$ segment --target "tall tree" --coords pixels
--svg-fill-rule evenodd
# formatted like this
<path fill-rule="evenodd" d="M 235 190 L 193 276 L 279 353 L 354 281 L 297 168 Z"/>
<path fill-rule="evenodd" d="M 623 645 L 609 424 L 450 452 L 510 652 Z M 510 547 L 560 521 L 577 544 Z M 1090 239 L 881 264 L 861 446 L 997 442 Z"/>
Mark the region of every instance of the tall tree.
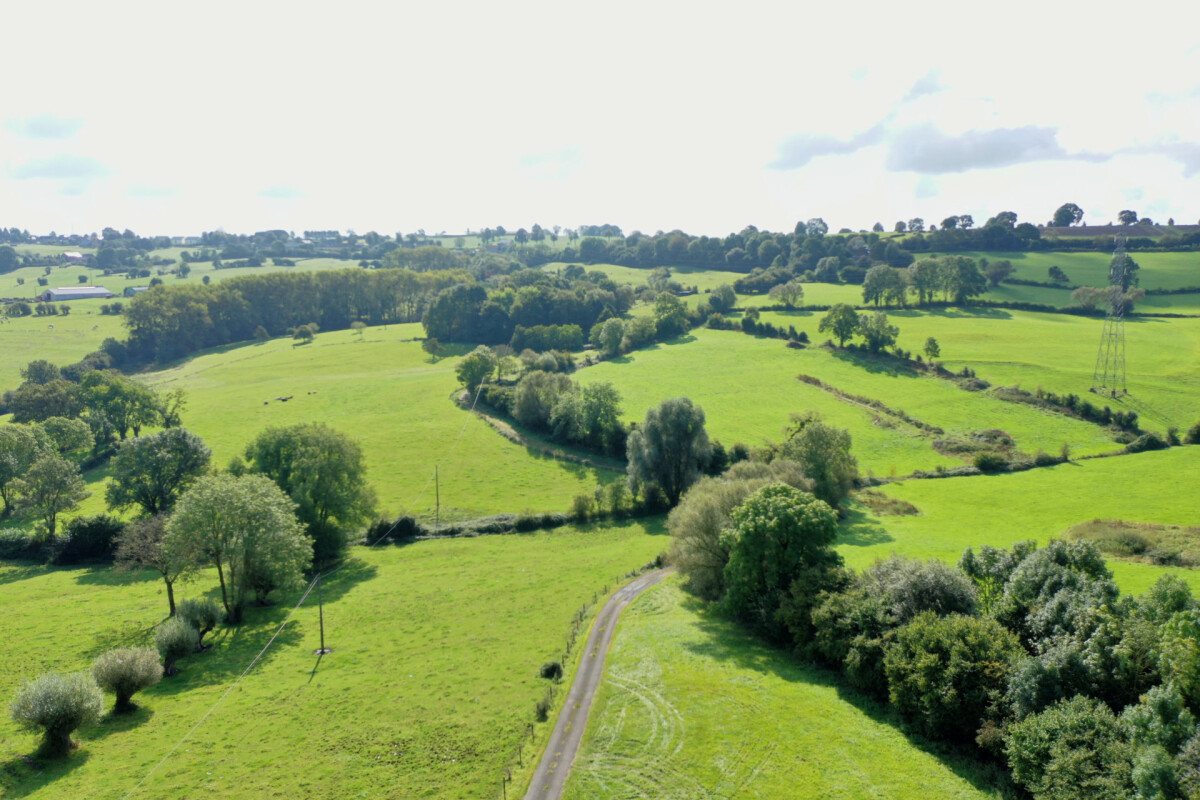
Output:
<path fill-rule="evenodd" d="M 211 452 L 199 437 L 183 428 L 176 427 L 121 443 L 111 463 L 110 481 L 106 490 L 106 500 L 110 508 L 123 510 L 137 505 L 145 515 L 150 516 L 170 511 L 179 496 L 191 482 L 205 471 L 211 458 Z"/>
<path fill-rule="evenodd" d="M 77 466 L 53 452 L 41 454 L 28 469 L 22 478 L 16 481 L 16 489 L 21 498 L 20 505 L 31 510 L 41 518 L 48 536 L 54 537 L 57 527 L 57 518 L 61 513 L 75 509 L 81 501 L 90 496 Z"/>
<path fill-rule="evenodd" d="M 836 428 L 825 423 L 813 412 L 803 415 L 793 415 L 782 450 L 784 456 L 800 464 L 806 477 L 813 481 L 813 495 L 837 509 L 849 494 L 857 477 L 857 462 L 851 451 L 851 435 L 847 430 Z"/>
<path fill-rule="evenodd" d="M 833 337 L 837 338 L 840 346 L 844 346 L 846 340 L 852 337 L 857 332 L 859 324 L 859 317 L 852 306 L 848 304 L 835 304 L 821 320 L 818 327 L 820 333 L 829 332 Z"/>
<path fill-rule="evenodd" d="M 1073 203 L 1063 203 L 1054 213 L 1052 222 L 1054 226 L 1063 227 L 1078 224 L 1082 219 L 1084 215 L 1083 210 L 1077 205 Z"/>
<path fill-rule="evenodd" d="M 124 527 L 116 542 L 115 565 L 118 570 L 137 570 L 148 569 L 158 572 L 164 581 L 169 607 L 169 615 L 174 616 L 176 608 L 173 586 L 194 572 L 199 565 L 196 561 L 168 551 L 164 544 L 166 518 L 163 514 L 132 521 Z"/>
<path fill-rule="evenodd" d="M 345 548 L 346 530 L 369 519 L 375 510 L 375 492 L 366 481 L 366 466 L 360 445 L 348 436 L 321 423 L 308 423 L 283 428 L 269 427 L 247 446 L 245 454 L 249 468 L 270 478 L 297 504 L 297 517 L 306 525 L 315 545 L 315 560 L 318 565 L 328 564 L 340 557 Z"/>
<path fill-rule="evenodd" d="M 121 440 L 125 440 L 131 430 L 136 437 L 143 426 L 152 424 L 160 418 L 159 410 L 161 402 L 153 390 L 134 381 L 111 372 L 95 371 L 86 374 L 81 382 L 84 398 L 90 410 L 103 414 L 117 432 Z"/>
<path fill-rule="evenodd" d="M 235 624 L 241 621 L 249 593 L 253 590 L 251 578 L 254 573 L 270 574 L 278 588 L 285 589 L 301 585 L 303 572 L 312 562 L 312 544 L 294 514 L 295 505 L 274 482 L 264 475 L 218 475 L 201 477 L 182 495 L 167 526 L 165 545 L 169 557 L 178 561 L 213 565 L 217 569 L 227 621 Z"/>
<path fill-rule="evenodd" d="M 1137 212 L 1132 210 L 1121 210 L 1118 215 L 1118 219 L 1122 225 L 1126 225 L 1127 226 L 1137 224 L 1139 217 Z"/>
<path fill-rule="evenodd" d="M 859 315 L 859 322 L 858 331 L 863 337 L 868 350 L 873 353 L 877 353 L 890 346 L 895 344 L 899 331 L 898 327 L 889 323 L 886 312 L 882 311 L 877 311 L 869 315 L 865 313 Z"/>
<path fill-rule="evenodd" d="M 702 465 L 707 462 L 711 452 L 711 446 L 705 427 L 704 411 L 685 396 L 662 401 L 658 407 L 649 409 L 641 426 L 631 432 L 627 440 L 628 474 L 631 487 L 636 491 L 644 488 L 647 496 L 660 491 L 670 507 L 676 505 L 685 490 L 699 478 Z"/>
<path fill-rule="evenodd" d="M 48 444 L 40 428 L 33 426 L 11 424 L 0 426 L 0 499 L 3 503 L 0 518 L 10 516 L 15 509 L 17 497 L 17 483 L 29 470 L 32 465 L 47 448 Z"/>

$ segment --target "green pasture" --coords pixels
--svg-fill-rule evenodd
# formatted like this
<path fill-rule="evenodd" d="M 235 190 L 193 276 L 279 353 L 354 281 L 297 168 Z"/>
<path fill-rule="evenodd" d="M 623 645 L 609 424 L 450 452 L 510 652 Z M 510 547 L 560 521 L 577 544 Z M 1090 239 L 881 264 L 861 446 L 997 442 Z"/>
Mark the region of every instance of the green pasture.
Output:
<path fill-rule="evenodd" d="M 697 329 L 680 339 L 605 362 L 577 373 L 580 382 L 612 381 L 622 393 L 626 419 L 639 420 L 664 397 L 687 396 L 706 410 L 708 433 L 728 446 L 739 440 L 751 446 L 778 439 L 791 414 L 815 409 L 832 424 L 849 429 L 854 437 L 854 451 L 863 470 L 879 475 L 903 475 L 916 470 L 961 464 L 932 450 L 933 437 L 909 425 L 795 379 L 800 373 L 814 376 L 845 392 L 881 401 L 951 435 L 998 427 L 1013 435 L 1019 449 L 1031 455 L 1040 448 L 1055 453 L 1065 441 L 1079 454 L 1113 451 L 1117 446 L 1101 427 L 1029 407 L 1003 402 L 983 393 L 966 392 L 948 381 L 865 362 L 853 356 L 812 347 L 802 350 L 788 349 L 781 340 L 752 337 L 738 332 Z M 807 318 L 815 339 L 817 314 Z"/>
<path fill-rule="evenodd" d="M 300 596 L 281 597 L 275 607 L 251 609 L 244 626 L 213 632 L 214 648 L 181 661 L 182 672 L 134 698 L 142 708 L 125 719 L 107 719 L 75 735 L 82 747 L 61 763 L 32 764 L 22 758 L 36 750 L 37 736 L 18 730 L 6 714 L 0 715 L 0 798 L 122 800 L 166 757 L 161 766 L 131 795 L 134 799 L 200 797 L 386 797 L 471 798 L 499 796 L 501 774 L 514 761 L 527 726 L 548 684 L 537 675 L 540 665 L 561 655 L 573 615 L 607 585 L 616 586 L 621 575 L 646 563 L 667 546 L 658 524 L 563 529 L 553 532 L 355 548 L 351 562 L 325 580 L 323 590 L 326 643 L 334 652 L 319 659 L 312 652 L 319 647 L 317 595 L 312 594 L 259 663 L 228 696 L 222 697 L 283 621 Z M 161 580 L 151 574 L 114 574 L 109 568 L 61 569 L 0 564 L 0 604 L 6 615 L 5 657 L 0 662 L 0 694 L 6 702 L 23 682 L 41 672 L 85 670 L 97 655 L 112 647 L 148 645 L 167 608 Z M 184 597 L 216 593 L 216 574 L 206 573 L 179 593 Z M 171 751 L 196 723 L 202 723 L 172 755 Z"/>
<path fill-rule="evenodd" d="M 1066 274 L 1073 286 L 1107 286 L 1109 282 L 1109 270 L 1112 257 L 1111 252 L 968 252 L 963 254 L 977 259 L 986 258 L 990 261 L 1009 259 L 1015 268 L 1013 277 L 1024 280 L 1049 281 L 1048 271 L 1051 266 L 1059 266 Z M 1200 286 L 1200 252 L 1142 252 L 1132 251 L 1131 255 L 1141 268 L 1138 274 L 1141 287 L 1147 289 L 1171 289 Z"/>
<path fill-rule="evenodd" d="M 1099 518 L 1178 525 L 1196 525 L 1200 519 L 1195 487 L 1200 484 L 1200 447 L 1188 446 L 1162 451 L 1079 461 L 1012 474 L 906 481 L 887 485 L 880 490 L 916 505 L 919 515 L 875 517 L 866 507 L 856 507 L 839 538 L 839 549 L 849 565 L 859 569 L 894 552 L 913 557 L 934 557 L 955 563 L 965 548 L 986 545 L 1006 547 L 1019 540 L 1034 539 L 1043 544 L 1077 523 Z M 1109 559 L 1109 563 L 1124 592 L 1140 593 L 1167 570 L 1182 576 L 1200 593 L 1200 571 L 1168 568 Z"/>
<path fill-rule="evenodd" d="M 485 423 L 451 402 L 459 387 L 454 371 L 458 359 L 452 355 L 433 360 L 412 337 L 423 335 L 419 324 L 369 327 L 361 338 L 350 331 L 319 333 L 313 343 L 299 346 L 287 338 L 223 348 L 144 377 L 156 390 L 184 389 L 189 397 L 183 423 L 214 450 L 214 462 L 222 467 L 266 427 L 322 421 L 362 444 L 368 467 L 368 478 L 378 492 L 380 509 L 393 515 L 408 512 L 432 519 L 439 496 L 442 521 L 505 512 L 567 510 L 572 497 L 616 478 L 618 474 L 549 458 L 503 439 Z M 433 483 L 435 466 L 440 464 L 438 484 Z"/>
<path fill-rule="evenodd" d="M 949 369 L 973 368 L 979 377 L 999 385 L 1018 385 L 1031 392 L 1039 386 L 1059 394 L 1074 393 L 1098 405 L 1139 412 L 1144 428 L 1161 432 L 1168 426 L 1188 427 L 1200 418 L 1200 319 L 1132 318 L 1125 323 L 1127 382 L 1130 396 L 1114 399 L 1089 394 L 1104 320 L 1079 316 L 978 308 L 888 311 L 889 320 L 900 328 L 898 346 L 919 354 L 929 336 L 936 338 L 942 350 L 939 360 Z M 761 319 L 806 331 L 815 343 L 829 337 L 817 331 L 822 312 L 764 312 Z"/>
<path fill-rule="evenodd" d="M 588 727 L 564 795 L 569 800 L 615 800 L 619 798 L 847 798 L 993 798 L 993 787 L 979 765 L 960 757 L 939 755 L 905 736 L 883 708 L 843 688 L 836 673 L 801 664 L 788 652 L 771 649 L 680 590 L 678 578 L 671 578 L 647 590 L 624 613 L 606 665 L 606 675 L 591 712 Z"/>
<path fill-rule="evenodd" d="M 45 359 L 60 366 L 72 363 L 99 348 L 104 339 L 110 337 L 123 338 L 125 332 L 121 316 L 101 315 L 98 310 L 99 301 L 70 301 L 71 313 L 67 316 L 58 315 L 49 317 L 0 317 L 0 392 L 13 389 L 21 382 L 20 371 L 30 360 Z"/>

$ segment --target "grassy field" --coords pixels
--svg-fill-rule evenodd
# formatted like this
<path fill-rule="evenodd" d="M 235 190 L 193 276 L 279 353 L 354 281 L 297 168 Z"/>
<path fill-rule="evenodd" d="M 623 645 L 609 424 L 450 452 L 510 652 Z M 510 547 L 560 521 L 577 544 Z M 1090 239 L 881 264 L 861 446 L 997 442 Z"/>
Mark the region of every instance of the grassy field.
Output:
<path fill-rule="evenodd" d="M 1014 437 L 1019 448 L 1032 455 L 1039 448 L 1055 453 L 1065 441 L 1079 454 L 1111 451 L 1117 447 L 1100 427 L 994 399 L 986 394 L 965 392 L 946 380 L 861 366 L 849 358 L 814 347 L 803 350 L 788 349 L 780 340 L 755 338 L 738 332 L 697 329 L 683 339 L 608 361 L 578 373 L 579 382 L 611 381 L 622 391 L 626 419 L 639 420 L 665 396 L 687 396 L 706 410 L 708 431 L 727 446 L 739 441 L 755 446 L 767 439 L 778 440 L 792 413 L 815 410 L 831 423 L 852 431 L 855 452 L 862 468 L 884 476 L 962 463 L 933 451 L 931 437 L 906 424 L 893 422 L 864 407 L 837 398 L 827 392 L 796 380 L 798 374 L 812 375 L 845 392 L 876 399 L 952 434 L 991 428 L 1002 428 Z"/>
<path fill-rule="evenodd" d="M 334 653 L 317 660 L 312 651 L 319 646 L 316 595 L 311 596 L 260 663 L 132 797 L 383 797 L 473 798 L 499 795 L 499 783 L 546 688 L 537 668 L 560 655 L 574 614 L 607 584 L 651 559 L 667 545 L 656 525 L 633 524 L 605 529 L 562 529 L 549 533 L 448 540 L 354 550 L 355 559 L 324 585 L 326 638 Z M 270 609 L 251 609 L 247 623 L 235 630 L 218 629 L 213 650 L 183 660 L 181 673 L 138 696 L 142 709 L 125 719 L 107 719 L 77 735 L 83 746 L 66 761 L 35 769 L 20 756 L 36 749 L 36 736 L 17 730 L 6 713 L 0 717 L 0 798 L 124 798 L 214 705 L 270 637 L 299 597 L 286 597 Z M 109 647 L 145 645 L 167 609 L 160 582 L 148 575 L 116 575 L 105 568 L 65 570 L 0 564 L 0 604 L 7 616 L 5 657 L 0 663 L 0 695 L 8 699 L 23 681 L 44 670 L 79 671 Z M 216 577 L 207 574 L 183 590 L 183 597 L 214 590 Z"/>
<path fill-rule="evenodd" d="M 1103 323 L 1102 319 L 993 309 L 948 309 L 936 311 L 889 311 L 889 319 L 900 328 L 899 346 L 920 353 L 928 336 L 936 337 L 941 347 L 940 361 L 955 372 L 967 365 L 981 377 L 1000 385 L 1019 385 L 1031 391 L 1038 386 L 1057 393 L 1072 392 L 1098 403 L 1138 411 L 1146 428 L 1162 431 L 1169 425 L 1189 426 L 1200 418 L 1200 320 L 1136 318 L 1125 323 L 1128 397 L 1113 400 L 1089 395 Z M 821 312 L 764 312 L 762 319 L 806 331 L 815 342 L 829 337 L 818 332 Z"/>
<path fill-rule="evenodd" d="M 146 375 L 147 383 L 161 390 L 183 388 L 189 396 L 183 422 L 213 449 L 215 463 L 224 465 L 264 428 L 322 420 L 361 443 L 381 508 L 395 515 L 408 510 L 432 518 L 435 508 L 434 466 L 439 462 L 441 519 L 470 518 L 499 512 L 566 511 L 573 496 L 616 478 L 618 474 L 547 458 L 505 440 L 480 420 L 455 406 L 450 398 L 458 386 L 454 373 L 457 357 L 443 357 L 434 362 L 411 337 L 423 335 L 419 324 L 368 328 L 361 339 L 350 331 L 320 333 L 312 344 L 296 347 L 290 338 L 237 346 L 200 356 L 171 369 Z"/>
<path fill-rule="evenodd" d="M 1200 447 L 1192 446 L 1157 452 L 1081 461 L 1014 474 L 908 481 L 887 485 L 880 490 L 916 505 L 919 515 L 876 517 L 860 506 L 843 526 L 839 548 L 848 564 L 858 569 L 895 552 L 914 557 L 937 557 L 955 564 L 966 546 L 1008 546 L 1017 541 L 1034 538 L 1042 545 L 1074 524 L 1098 518 L 1194 526 L 1200 519 L 1193 487 L 1200 478 Z M 1145 590 L 1164 571 L 1176 572 L 1200 592 L 1200 572 L 1109 560 L 1123 591 L 1137 593 Z"/>
<path fill-rule="evenodd" d="M 789 653 L 770 649 L 744 631 L 717 616 L 680 590 L 676 577 L 649 589 L 625 611 L 607 663 L 606 677 L 591 713 L 588 729 L 564 796 L 570 800 L 603 800 L 623 798 L 981 798 L 994 796 L 979 768 L 955 757 L 939 756 L 902 734 L 882 709 L 843 690 L 835 674 L 800 664 Z"/>
<path fill-rule="evenodd" d="M 41 358 L 61 366 L 75 362 L 85 355 L 98 349 L 104 339 L 109 337 L 124 338 L 124 329 L 121 316 L 100 315 L 93 301 L 88 303 L 71 303 L 72 310 L 69 316 L 39 317 L 33 316 L 12 318 L 0 316 L 0 392 L 15 388 L 21 382 L 20 371 L 29 361 Z"/>
<path fill-rule="evenodd" d="M 1074 286 L 1107 286 L 1109 282 L 1109 269 L 1112 257 L 1110 252 L 969 252 L 962 254 L 977 258 L 986 258 L 990 261 L 1009 259 L 1015 268 L 1013 277 L 1025 280 L 1049 281 L 1048 271 L 1051 266 L 1060 266 Z M 1200 286 L 1200 252 L 1135 252 L 1130 253 L 1140 267 L 1139 278 L 1141 287 L 1147 289 L 1171 289 Z"/>

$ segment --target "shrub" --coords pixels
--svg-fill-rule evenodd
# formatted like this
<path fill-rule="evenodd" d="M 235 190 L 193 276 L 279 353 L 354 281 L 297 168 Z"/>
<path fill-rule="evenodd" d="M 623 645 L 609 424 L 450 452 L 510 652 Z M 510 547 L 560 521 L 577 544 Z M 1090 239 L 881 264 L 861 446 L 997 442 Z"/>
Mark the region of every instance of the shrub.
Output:
<path fill-rule="evenodd" d="M 571 507 L 571 516 L 575 519 L 581 521 L 586 521 L 591 514 L 595 502 L 593 496 L 585 493 L 573 496 Z"/>
<path fill-rule="evenodd" d="M 1146 451 L 1166 449 L 1168 445 L 1164 440 L 1157 435 L 1152 433 L 1145 433 L 1128 443 L 1125 448 L 1125 452 L 1130 453 L 1137 453 Z"/>
<path fill-rule="evenodd" d="M 0 560 L 40 560 L 43 552 L 42 544 L 22 530 L 14 529 L 0 529 Z"/>
<path fill-rule="evenodd" d="M 219 604 L 211 598 L 188 598 L 180 602 L 177 608 L 176 615 L 195 629 L 198 635 L 196 647 L 198 651 L 207 649 L 202 640 L 206 634 L 214 629 L 220 619 L 221 611 Z"/>
<path fill-rule="evenodd" d="M 64 757 L 74 745 L 69 735 L 79 727 L 97 721 L 103 706 L 103 696 L 94 679 L 85 672 L 66 675 L 47 673 L 24 685 L 18 692 L 11 706 L 12 717 L 20 725 L 29 730 L 44 732 L 39 754 L 49 758 Z"/>
<path fill-rule="evenodd" d="M 556 660 L 543 664 L 540 670 L 540 677 L 545 679 L 557 681 L 561 679 L 563 675 L 563 671 L 562 664 Z"/>
<path fill-rule="evenodd" d="M 163 674 L 163 669 L 153 648 L 122 648 L 108 651 L 97 658 L 93 663 L 91 673 L 100 688 L 115 695 L 114 713 L 129 713 L 137 707 L 130 701 L 134 694 L 159 682 Z"/>
<path fill-rule="evenodd" d="M 50 546 L 50 563 L 57 565 L 71 565 L 90 562 L 111 561 L 114 555 L 118 537 L 124 529 L 124 523 L 117 518 L 104 514 L 90 517 L 78 517 L 69 521 L 64 528 L 63 535 L 55 537 Z"/>
<path fill-rule="evenodd" d="M 1189 429 L 1183 439 L 1183 444 L 1190 445 L 1200 444 L 1200 422 L 1198 422 Z"/>
<path fill-rule="evenodd" d="M 991 452 L 980 452 L 975 455 L 973 462 L 975 467 L 982 472 L 993 472 L 1000 471 L 1008 466 L 1008 462 L 1002 455 Z"/>
<path fill-rule="evenodd" d="M 551 702 L 548 697 L 535 702 L 535 717 L 537 722 L 545 722 L 548 718 Z"/>
<path fill-rule="evenodd" d="M 938 617 L 931 612 L 925 612 L 897 631 L 894 642 L 886 651 L 884 659 L 890 698 L 902 715 L 928 737 L 972 740 L 994 695 L 1004 689 L 1012 665 L 1024 652 L 1017 637 L 993 620 L 956 615 Z"/>
<path fill-rule="evenodd" d="M 155 632 L 155 644 L 159 654 L 163 661 L 164 674 L 170 676 L 177 673 L 176 661 L 195 651 L 199 641 L 199 634 L 193 626 L 179 616 L 174 616 L 158 626 Z"/>
<path fill-rule="evenodd" d="M 1065 460 L 1047 453 L 1040 449 L 1035 456 L 1034 461 L 1035 466 L 1042 467 L 1054 465 L 1059 463 L 1063 460 Z"/>
<path fill-rule="evenodd" d="M 1081 789 L 1086 786 L 1090 797 L 1132 797 L 1130 750 L 1116 717 L 1102 702 L 1081 695 L 1065 701 L 1013 725 L 1007 737 L 1006 750 L 1014 780 L 1039 799 L 1081 797 Z"/>

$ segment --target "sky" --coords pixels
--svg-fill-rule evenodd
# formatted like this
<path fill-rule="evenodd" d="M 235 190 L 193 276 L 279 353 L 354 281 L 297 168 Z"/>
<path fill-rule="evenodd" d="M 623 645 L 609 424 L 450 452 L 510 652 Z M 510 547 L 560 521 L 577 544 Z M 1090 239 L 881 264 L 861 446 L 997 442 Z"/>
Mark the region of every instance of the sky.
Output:
<path fill-rule="evenodd" d="M 1078 204 L 1091 224 L 1105 224 L 1126 208 L 1160 222 L 1196 223 L 1200 217 L 1200 44 L 1191 3 L 1156 3 L 1153 15 L 1097 13 L 1084 4 L 831 3 L 826 6 L 751 0 L 730 4 L 614 0 L 601 4 L 542 2 L 311 3 L 215 0 L 201 4 L 45 1 L 7 9 L 0 53 L 0 226 L 63 234 L 130 228 L 143 235 L 195 235 L 207 230 L 324 229 L 410 233 L 613 223 L 631 231 L 724 235 L 747 226 L 791 231 L 797 221 L 820 215 L 834 230 L 970 213 L 978 223 L 1004 209 L 1039 225 L 1064 201 Z"/>

